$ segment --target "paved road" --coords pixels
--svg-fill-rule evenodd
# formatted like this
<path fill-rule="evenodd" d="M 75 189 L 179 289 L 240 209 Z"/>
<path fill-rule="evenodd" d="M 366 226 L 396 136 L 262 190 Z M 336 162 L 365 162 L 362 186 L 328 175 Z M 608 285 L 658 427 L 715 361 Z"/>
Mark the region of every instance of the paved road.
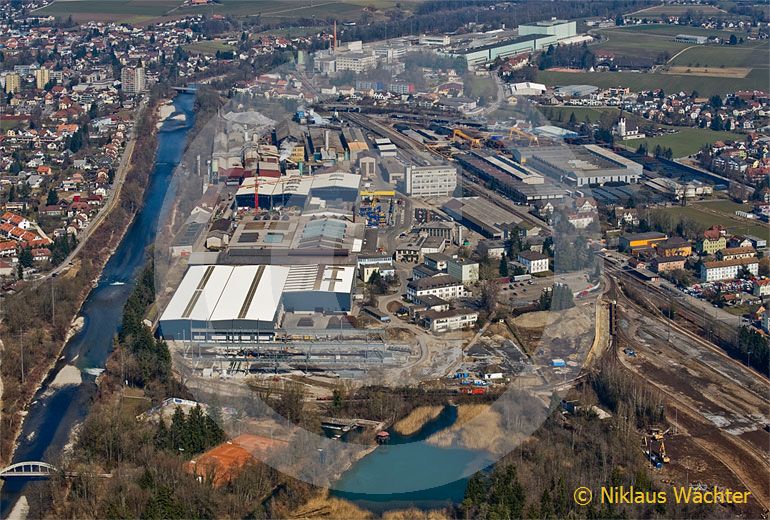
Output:
<path fill-rule="evenodd" d="M 131 131 L 131 135 L 123 153 L 113 183 L 113 187 L 108 194 L 106 202 L 102 208 L 83 232 L 77 245 L 63 261 L 59 265 L 42 277 L 35 281 L 42 282 L 51 277 L 55 276 L 71 268 L 70 264 L 79 253 L 93 233 L 107 216 L 114 209 L 120 198 L 120 194 L 131 165 L 131 159 L 136 141 L 136 136 L 135 131 L 140 115 L 146 107 L 146 99 L 142 99 L 139 109 Z"/>

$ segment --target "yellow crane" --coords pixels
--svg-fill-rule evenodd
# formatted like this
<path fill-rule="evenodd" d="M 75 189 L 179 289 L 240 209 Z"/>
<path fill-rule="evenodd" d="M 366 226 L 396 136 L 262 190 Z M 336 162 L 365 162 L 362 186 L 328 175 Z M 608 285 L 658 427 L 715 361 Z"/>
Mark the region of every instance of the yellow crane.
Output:
<path fill-rule="evenodd" d="M 515 126 L 512 126 L 509 131 L 508 139 L 513 139 L 514 135 L 520 138 L 528 141 L 530 145 L 534 144 L 538 144 L 538 140 L 537 136 L 527 133 Z"/>
<path fill-rule="evenodd" d="M 460 138 L 470 143 L 471 147 L 481 147 L 481 139 L 476 137 L 471 136 L 459 129 L 455 129 L 453 132 L 453 138 Z"/>

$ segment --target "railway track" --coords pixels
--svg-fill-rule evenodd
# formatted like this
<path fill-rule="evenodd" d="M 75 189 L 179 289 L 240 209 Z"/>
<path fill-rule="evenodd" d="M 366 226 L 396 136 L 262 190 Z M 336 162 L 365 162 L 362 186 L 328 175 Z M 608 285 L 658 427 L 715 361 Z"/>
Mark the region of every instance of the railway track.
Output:
<path fill-rule="evenodd" d="M 658 390 L 665 398 L 669 407 L 676 412 L 675 419 L 667 413 L 667 419 L 678 428 L 687 432 L 691 441 L 723 464 L 741 484 L 751 491 L 757 502 L 767 511 L 770 506 L 770 490 L 768 486 L 766 469 L 769 462 L 766 451 L 742 438 L 729 432 L 714 424 L 703 414 L 715 405 L 703 394 L 700 402 L 693 395 L 671 390 L 676 381 L 655 379 L 654 374 L 647 373 L 646 366 L 636 366 L 617 346 L 612 352 L 623 367 L 635 377 Z M 730 379 L 730 375 L 716 369 L 704 360 L 694 356 L 683 347 L 652 334 L 648 334 L 666 346 L 661 351 L 628 333 L 638 329 L 644 316 L 649 316 L 650 312 L 627 296 L 620 288 L 617 280 L 613 280 L 617 300 L 626 308 L 621 311 L 629 321 L 636 323 L 627 330 L 620 328 L 618 335 L 619 343 L 632 346 L 650 358 L 650 368 L 655 368 L 652 362 L 657 355 L 660 362 L 679 365 L 681 360 L 687 362 L 681 378 L 699 379 L 690 370 L 706 371 L 711 377 L 707 379 L 724 391 L 727 408 L 736 406 L 734 388 L 726 389 L 727 385 L 731 383 L 753 396 L 755 402 L 766 402 L 767 395 L 745 387 Z M 693 339 L 692 332 L 677 326 L 677 334 L 683 335 L 699 347 L 706 347 L 720 356 L 719 360 L 741 370 L 746 368 L 697 336 Z M 742 403 L 744 412 L 753 407 L 748 403 Z M 652 316 L 659 324 L 666 318 Z M 761 374 L 751 372 L 752 377 L 762 378 Z"/>
<path fill-rule="evenodd" d="M 768 376 L 742 363 L 731 356 L 721 348 L 697 333 L 703 329 L 704 318 L 703 314 L 689 309 L 686 302 L 680 301 L 676 308 L 676 313 L 695 328 L 695 332 L 679 325 L 673 320 L 666 317 L 659 310 L 655 317 L 666 327 L 670 327 L 675 331 L 687 337 L 702 347 L 719 356 L 739 369 L 750 373 L 766 383 L 770 383 Z M 642 291 L 647 295 L 652 295 L 657 298 L 656 302 L 649 302 L 654 306 L 659 309 L 672 301 L 677 295 L 645 283 L 624 270 L 617 267 L 608 265 L 607 271 L 622 279 L 624 283 L 628 282 L 636 288 Z M 717 321 L 705 321 L 713 326 L 724 328 L 729 326 Z M 636 302 L 632 302 L 636 307 L 640 308 Z"/>

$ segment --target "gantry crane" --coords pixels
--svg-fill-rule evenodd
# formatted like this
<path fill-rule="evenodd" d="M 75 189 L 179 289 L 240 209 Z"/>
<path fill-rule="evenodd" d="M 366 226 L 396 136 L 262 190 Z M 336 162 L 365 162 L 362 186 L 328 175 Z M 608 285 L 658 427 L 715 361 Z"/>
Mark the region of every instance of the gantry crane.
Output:
<path fill-rule="evenodd" d="M 527 133 L 515 126 L 511 126 L 509 132 L 508 139 L 513 139 L 514 135 L 518 136 L 519 138 L 526 139 L 530 145 L 534 144 L 538 144 L 538 140 L 537 136 Z"/>

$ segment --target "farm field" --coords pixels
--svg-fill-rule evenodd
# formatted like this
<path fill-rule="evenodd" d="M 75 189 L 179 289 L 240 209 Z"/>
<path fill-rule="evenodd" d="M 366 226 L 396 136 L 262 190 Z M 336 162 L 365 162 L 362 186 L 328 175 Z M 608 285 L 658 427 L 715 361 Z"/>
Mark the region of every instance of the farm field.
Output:
<path fill-rule="evenodd" d="M 666 74 L 683 75 L 689 75 L 707 77 L 732 78 L 746 78 L 750 73 L 752 68 L 730 67 L 707 67 L 673 66 L 668 68 L 662 73 Z"/>
<path fill-rule="evenodd" d="M 35 11 L 36 14 L 49 15 L 65 18 L 69 16 L 79 22 L 92 20 L 99 21 L 110 21 L 132 23 L 136 24 L 163 17 L 167 13 L 181 5 L 181 0 L 57 0 L 52 3 Z"/>
<path fill-rule="evenodd" d="M 713 16 L 727 13 L 723 10 L 713 5 L 659 5 L 640 10 L 631 14 L 638 16 L 680 16 L 690 12 Z"/>
<path fill-rule="evenodd" d="M 666 134 L 649 138 L 633 140 L 622 143 L 629 149 L 636 150 L 641 143 L 646 143 L 649 151 L 652 152 L 658 144 L 664 148 L 671 148 L 674 158 L 684 157 L 695 153 L 700 149 L 703 144 L 710 144 L 719 140 L 738 140 L 743 138 L 743 135 L 724 131 L 715 131 L 707 129 L 684 127 L 676 127 L 678 131 L 673 134 Z"/>
<path fill-rule="evenodd" d="M 652 58 L 661 53 L 666 52 L 671 56 L 688 47 L 688 44 L 673 41 L 673 36 L 652 31 L 636 31 L 634 26 L 626 28 L 620 28 L 604 29 L 596 32 L 606 39 L 592 46 L 593 52 L 599 51 L 612 52 L 619 56 L 626 56 L 638 58 Z"/>
<path fill-rule="evenodd" d="M 685 217 L 694 219 L 706 226 L 723 225 L 729 233 L 736 234 L 746 234 L 758 236 L 766 236 L 767 232 L 767 228 L 760 223 L 750 223 L 735 216 L 734 213 L 710 210 L 708 208 L 710 203 L 702 203 L 685 206 L 676 206 L 664 208 L 660 210 L 675 217 Z"/>
<path fill-rule="evenodd" d="M 666 92 L 678 91 L 691 92 L 696 89 L 701 96 L 722 95 L 740 89 L 752 90 L 756 89 L 767 90 L 767 69 L 755 68 L 744 78 L 721 78 L 697 76 L 684 74 L 672 74 L 621 72 L 590 72 L 538 71 L 536 81 L 552 86 L 583 84 L 595 85 L 601 88 L 606 88 L 619 86 L 632 88 L 634 91 L 661 88 Z"/>
<path fill-rule="evenodd" d="M 763 62 L 762 49 L 767 53 L 767 46 L 757 42 L 751 42 L 738 46 L 698 46 L 674 41 L 675 35 L 683 33 L 700 36 L 716 36 L 727 40 L 731 34 L 745 37 L 745 33 L 703 29 L 705 28 L 659 24 L 640 25 L 608 28 L 595 31 L 605 39 L 591 46 L 594 50 L 612 52 L 619 56 L 638 57 L 653 57 L 665 52 L 671 57 L 677 56 L 677 60 L 671 60 L 674 65 L 693 65 L 699 61 L 702 65 L 719 66 L 746 66 L 767 63 L 766 55 Z M 684 50 L 682 56 L 693 53 L 694 60 L 689 58 L 684 61 L 676 55 Z M 740 51 L 743 50 L 740 61 L 732 61 Z M 703 53 L 711 58 L 702 58 Z"/>
<path fill-rule="evenodd" d="M 353 16 L 362 12 L 364 8 L 370 6 L 380 9 L 394 8 L 398 0 L 298 0 L 221 0 L 217 3 L 198 7 L 182 7 L 182 0 L 57 0 L 35 12 L 64 18 L 70 15 L 78 21 L 97 20 L 136 23 L 191 14 L 204 13 L 239 16 L 260 15 L 266 18 L 304 17 Z M 401 3 L 405 7 L 418 4 L 419 0 Z"/>
<path fill-rule="evenodd" d="M 721 38 L 728 38 L 732 34 L 741 35 L 740 31 L 735 31 L 711 29 L 681 25 L 665 24 L 642 24 L 638 25 L 631 25 L 620 28 L 612 28 L 606 30 L 619 30 L 632 32 L 640 34 L 653 34 L 659 36 L 670 36 L 673 42 L 673 37 L 679 34 L 686 34 L 700 36 L 717 36 Z"/>
<path fill-rule="evenodd" d="M 699 46 L 694 46 L 684 51 L 670 62 L 671 65 L 680 66 L 739 67 L 752 68 L 762 68 L 767 69 L 770 65 L 770 47 L 764 42 L 749 42 L 742 45 L 730 46 L 726 45 L 716 46 L 709 45 Z"/>

